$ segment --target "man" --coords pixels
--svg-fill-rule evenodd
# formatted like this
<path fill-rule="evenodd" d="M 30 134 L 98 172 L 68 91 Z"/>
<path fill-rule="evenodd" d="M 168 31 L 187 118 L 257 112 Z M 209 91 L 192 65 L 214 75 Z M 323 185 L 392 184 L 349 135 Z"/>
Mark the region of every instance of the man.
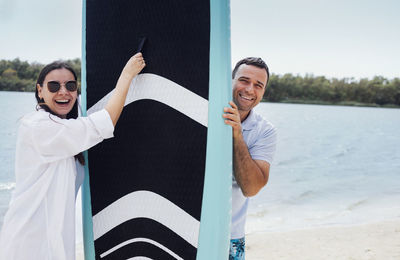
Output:
<path fill-rule="evenodd" d="M 225 123 L 232 127 L 233 143 L 233 168 L 231 242 L 229 260 L 244 259 L 245 237 L 245 222 L 249 199 L 248 198 L 257 194 L 268 182 L 270 166 L 272 162 L 276 147 L 276 129 L 267 121 L 253 111 L 253 109 L 262 99 L 266 89 L 269 77 L 269 68 L 261 58 L 250 57 L 242 60 L 237 63 L 232 73 L 233 95 L 233 101 L 230 102 L 231 107 L 225 107 L 223 116 L 225 119 Z"/>

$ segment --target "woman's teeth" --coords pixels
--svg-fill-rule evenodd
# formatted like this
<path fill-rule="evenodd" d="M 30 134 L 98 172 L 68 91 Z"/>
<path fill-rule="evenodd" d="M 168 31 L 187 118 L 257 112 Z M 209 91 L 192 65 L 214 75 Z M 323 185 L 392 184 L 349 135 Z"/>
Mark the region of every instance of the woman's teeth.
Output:
<path fill-rule="evenodd" d="M 69 100 L 56 100 L 56 103 L 65 104 L 69 102 Z"/>

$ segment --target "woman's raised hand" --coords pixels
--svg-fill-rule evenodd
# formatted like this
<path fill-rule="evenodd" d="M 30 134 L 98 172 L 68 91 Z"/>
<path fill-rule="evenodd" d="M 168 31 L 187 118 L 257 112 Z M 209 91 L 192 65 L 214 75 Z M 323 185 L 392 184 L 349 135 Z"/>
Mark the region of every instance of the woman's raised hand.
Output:
<path fill-rule="evenodd" d="M 143 58 L 142 53 L 139 52 L 137 53 L 129 59 L 124 68 L 121 76 L 123 76 L 131 80 L 146 66 L 145 62 Z"/>

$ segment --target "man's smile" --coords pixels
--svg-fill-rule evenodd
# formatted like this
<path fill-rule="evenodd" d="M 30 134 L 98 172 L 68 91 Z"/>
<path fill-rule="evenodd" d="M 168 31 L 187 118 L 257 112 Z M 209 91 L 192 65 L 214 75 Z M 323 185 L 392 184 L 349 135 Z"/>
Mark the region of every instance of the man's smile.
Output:
<path fill-rule="evenodd" d="M 248 101 L 252 101 L 256 98 L 248 96 L 247 96 L 241 93 L 237 94 L 243 99 L 247 100 Z"/>

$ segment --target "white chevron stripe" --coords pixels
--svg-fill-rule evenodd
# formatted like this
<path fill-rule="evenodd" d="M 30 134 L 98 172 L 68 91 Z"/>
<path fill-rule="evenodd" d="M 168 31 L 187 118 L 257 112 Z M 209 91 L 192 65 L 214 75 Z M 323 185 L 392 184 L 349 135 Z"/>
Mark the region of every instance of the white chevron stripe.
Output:
<path fill-rule="evenodd" d="M 150 99 L 158 101 L 167 105 L 175 109 L 203 125 L 207 127 L 208 119 L 208 100 L 194 93 L 170 80 L 155 74 L 148 73 L 144 73 L 138 75 L 132 80 L 128 94 L 126 99 L 125 106 L 135 101 L 145 99 Z M 103 108 L 104 108 L 113 91 L 111 91 L 88 110 L 88 115 Z"/>
<path fill-rule="evenodd" d="M 101 254 L 100 257 L 103 258 L 110 254 L 111 253 L 126 245 L 137 242 L 143 242 L 150 243 L 160 248 L 171 255 L 172 256 L 176 259 L 180 260 L 184 260 L 172 251 L 166 247 L 159 243 L 153 240 L 145 238 L 134 238 L 136 239 L 131 239 L 121 243 L 114 247 Z M 127 260 L 133 260 L 131 259 L 138 260 L 144 260 L 151 259 L 143 256 L 137 256 L 139 257 L 134 257 Z"/>
<path fill-rule="evenodd" d="M 127 259 L 128 260 L 153 260 L 153 259 L 146 257 L 142 256 L 139 256 L 135 257 Z"/>
<path fill-rule="evenodd" d="M 139 256 L 135 257 L 127 259 L 128 260 L 153 260 L 153 259 L 146 257 L 142 256 Z"/>
<path fill-rule="evenodd" d="M 183 210 L 167 199 L 155 193 L 148 191 L 136 191 L 122 197 L 102 210 L 93 217 L 93 223 L 94 241 L 117 226 L 129 220 L 137 218 L 147 218 L 159 222 L 180 236 L 197 249 L 200 223 L 199 221 Z"/>

